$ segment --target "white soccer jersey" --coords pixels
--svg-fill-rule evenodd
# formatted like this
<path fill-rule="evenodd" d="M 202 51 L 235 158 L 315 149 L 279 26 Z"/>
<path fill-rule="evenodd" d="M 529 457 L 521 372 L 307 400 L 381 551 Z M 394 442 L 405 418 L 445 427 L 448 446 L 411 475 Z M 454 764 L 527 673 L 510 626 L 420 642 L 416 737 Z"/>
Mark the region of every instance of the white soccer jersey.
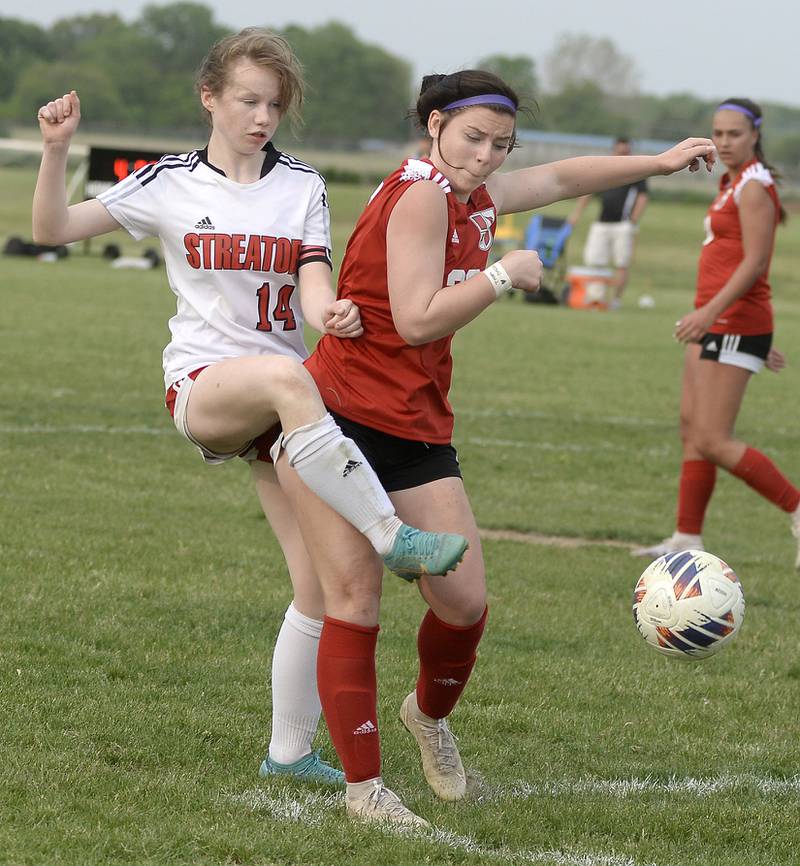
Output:
<path fill-rule="evenodd" d="M 136 240 L 157 235 L 162 245 L 169 284 L 177 298 L 177 313 L 170 321 L 171 340 L 162 354 L 166 388 L 198 368 L 227 358 L 275 353 L 306 359 L 308 353 L 303 340 L 303 318 L 297 288 L 298 266 L 311 261 L 330 261 L 330 222 L 324 180 L 313 168 L 267 144 L 261 179 L 248 185 L 234 182 L 208 163 L 205 150 L 163 157 L 159 162 L 145 166 L 97 197 L 110 213 Z"/>

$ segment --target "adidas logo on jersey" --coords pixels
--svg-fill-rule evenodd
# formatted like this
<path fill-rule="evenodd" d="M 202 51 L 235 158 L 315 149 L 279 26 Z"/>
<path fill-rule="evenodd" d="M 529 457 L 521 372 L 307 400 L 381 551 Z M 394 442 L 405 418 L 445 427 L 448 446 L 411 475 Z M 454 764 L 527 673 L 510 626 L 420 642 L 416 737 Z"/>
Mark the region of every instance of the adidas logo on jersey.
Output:
<path fill-rule="evenodd" d="M 354 735 L 363 735 L 368 734 L 377 733 L 377 726 L 370 720 L 368 720 L 356 728 L 353 732 Z"/>
<path fill-rule="evenodd" d="M 705 346 L 706 350 L 710 352 L 714 352 L 718 351 L 718 346 L 716 342 L 717 341 L 712 341 Z"/>
<path fill-rule="evenodd" d="M 451 239 L 451 243 L 454 244 L 460 244 L 460 240 L 456 229 L 454 227 L 454 230 Z"/>
<path fill-rule="evenodd" d="M 343 470 L 342 477 L 344 478 L 361 465 L 361 461 L 352 460 L 348 460 L 346 465 Z"/>
<path fill-rule="evenodd" d="M 462 681 L 452 678 L 434 678 L 434 682 L 446 686 L 451 686 L 460 685 Z"/>
<path fill-rule="evenodd" d="M 214 231 L 215 227 L 208 216 L 202 218 L 199 222 L 195 224 L 195 228 L 197 229 L 209 231 Z"/>

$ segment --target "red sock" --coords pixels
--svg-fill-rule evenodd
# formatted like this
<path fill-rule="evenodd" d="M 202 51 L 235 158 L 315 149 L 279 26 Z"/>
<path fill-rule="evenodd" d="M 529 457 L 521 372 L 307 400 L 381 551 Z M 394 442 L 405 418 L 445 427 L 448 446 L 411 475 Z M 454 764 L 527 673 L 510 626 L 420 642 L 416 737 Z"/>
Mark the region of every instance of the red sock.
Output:
<path fill-rule="evenodd" d="M 716 464 L 706 460 L 684 460 L 681 466 L 676 530 L 682 533 L 694 535 L 701 535 L 706 510 L 714 489 L 717 470 Z"/>
<path fill-rule="evenodd" d="M 741 459 L 734 468 L 730 470 L 732 474 L 741 479 L 760 494 L 786 512 L 793 512 L 800 504 L 800 492 L 778 469 L 768 457 L 756 449 L 747 447 Z"/>
<path fill-rule="evenodd" d="M 423 713 L 437 719 L 446 717 L 455 706 L 466 685 L 476 660 L 476 650 L 483 634 L 488 612 L 487 607 L 478 621 L 470 626 L 461 627 L 448 624 L 440 620 L 430 609 L 423 619 L 418 634 L 418 648 L 420 667 L 416 690 L 417 703 Z"/>
<path fill-rule="evenodd" d="M 377 691 L 375 665 L 375 652 L 379 626 L 367 627 L 330 618 L 325 616 L 319 645 L 317 667 L 318 688 L 323 711 L 333 743 L 344 770 L 347 782 L 359 782 L 381 776 L 380 740 L 377 723 Z"/>

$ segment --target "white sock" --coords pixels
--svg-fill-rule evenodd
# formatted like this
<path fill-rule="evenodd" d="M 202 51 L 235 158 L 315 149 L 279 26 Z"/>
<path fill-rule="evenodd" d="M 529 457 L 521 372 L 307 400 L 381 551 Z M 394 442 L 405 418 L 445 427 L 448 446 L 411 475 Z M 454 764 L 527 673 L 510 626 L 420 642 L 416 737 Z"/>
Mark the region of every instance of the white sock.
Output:
<path fill-rule="evenodd" d="M 346 793 L 348 799 L 360 799 L 369 794 L 378 786 L 383 785 L 383 781 L 381 776 L 372 779 L 354 783 L 346 782 Z"/>
<path fill-rule="evenodd" d="M 268 752 L 271 759 L 282 764 L 290 764 L 309 754 L 321 714 L 321 707 L 317 688 L 316 669 L 318 647 L 323 622 L 304 616 L 291 603 L 286 612 L 274 650 L 272 662 L 272 734 Z"/>
<path fill-rule="evenodd" d="M 402 525 L 389 498 L 362 452 L 352 440 L 346 437 L 330 415 L 326 414 L 321 420 L 302 426 L 282 436 L 279 441 L 286 452 L 290 465 L 294 467 L 306 485 L 365 536 L 381 556 L 388 554 Z"/>

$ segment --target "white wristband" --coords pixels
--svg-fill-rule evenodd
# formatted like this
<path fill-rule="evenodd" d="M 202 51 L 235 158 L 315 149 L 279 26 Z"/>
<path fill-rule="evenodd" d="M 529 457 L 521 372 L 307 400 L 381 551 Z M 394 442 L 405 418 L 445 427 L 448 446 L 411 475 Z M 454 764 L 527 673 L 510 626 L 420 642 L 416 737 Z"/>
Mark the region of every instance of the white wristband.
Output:
<path fill-rule="evenodd" d="M 504 293 L 512 290 L 513 286 L 510 278 L 504 266 L 498 261 L 493 264 L 484 270 L 483 273 L 489 280 L 498 298 Z"/>

